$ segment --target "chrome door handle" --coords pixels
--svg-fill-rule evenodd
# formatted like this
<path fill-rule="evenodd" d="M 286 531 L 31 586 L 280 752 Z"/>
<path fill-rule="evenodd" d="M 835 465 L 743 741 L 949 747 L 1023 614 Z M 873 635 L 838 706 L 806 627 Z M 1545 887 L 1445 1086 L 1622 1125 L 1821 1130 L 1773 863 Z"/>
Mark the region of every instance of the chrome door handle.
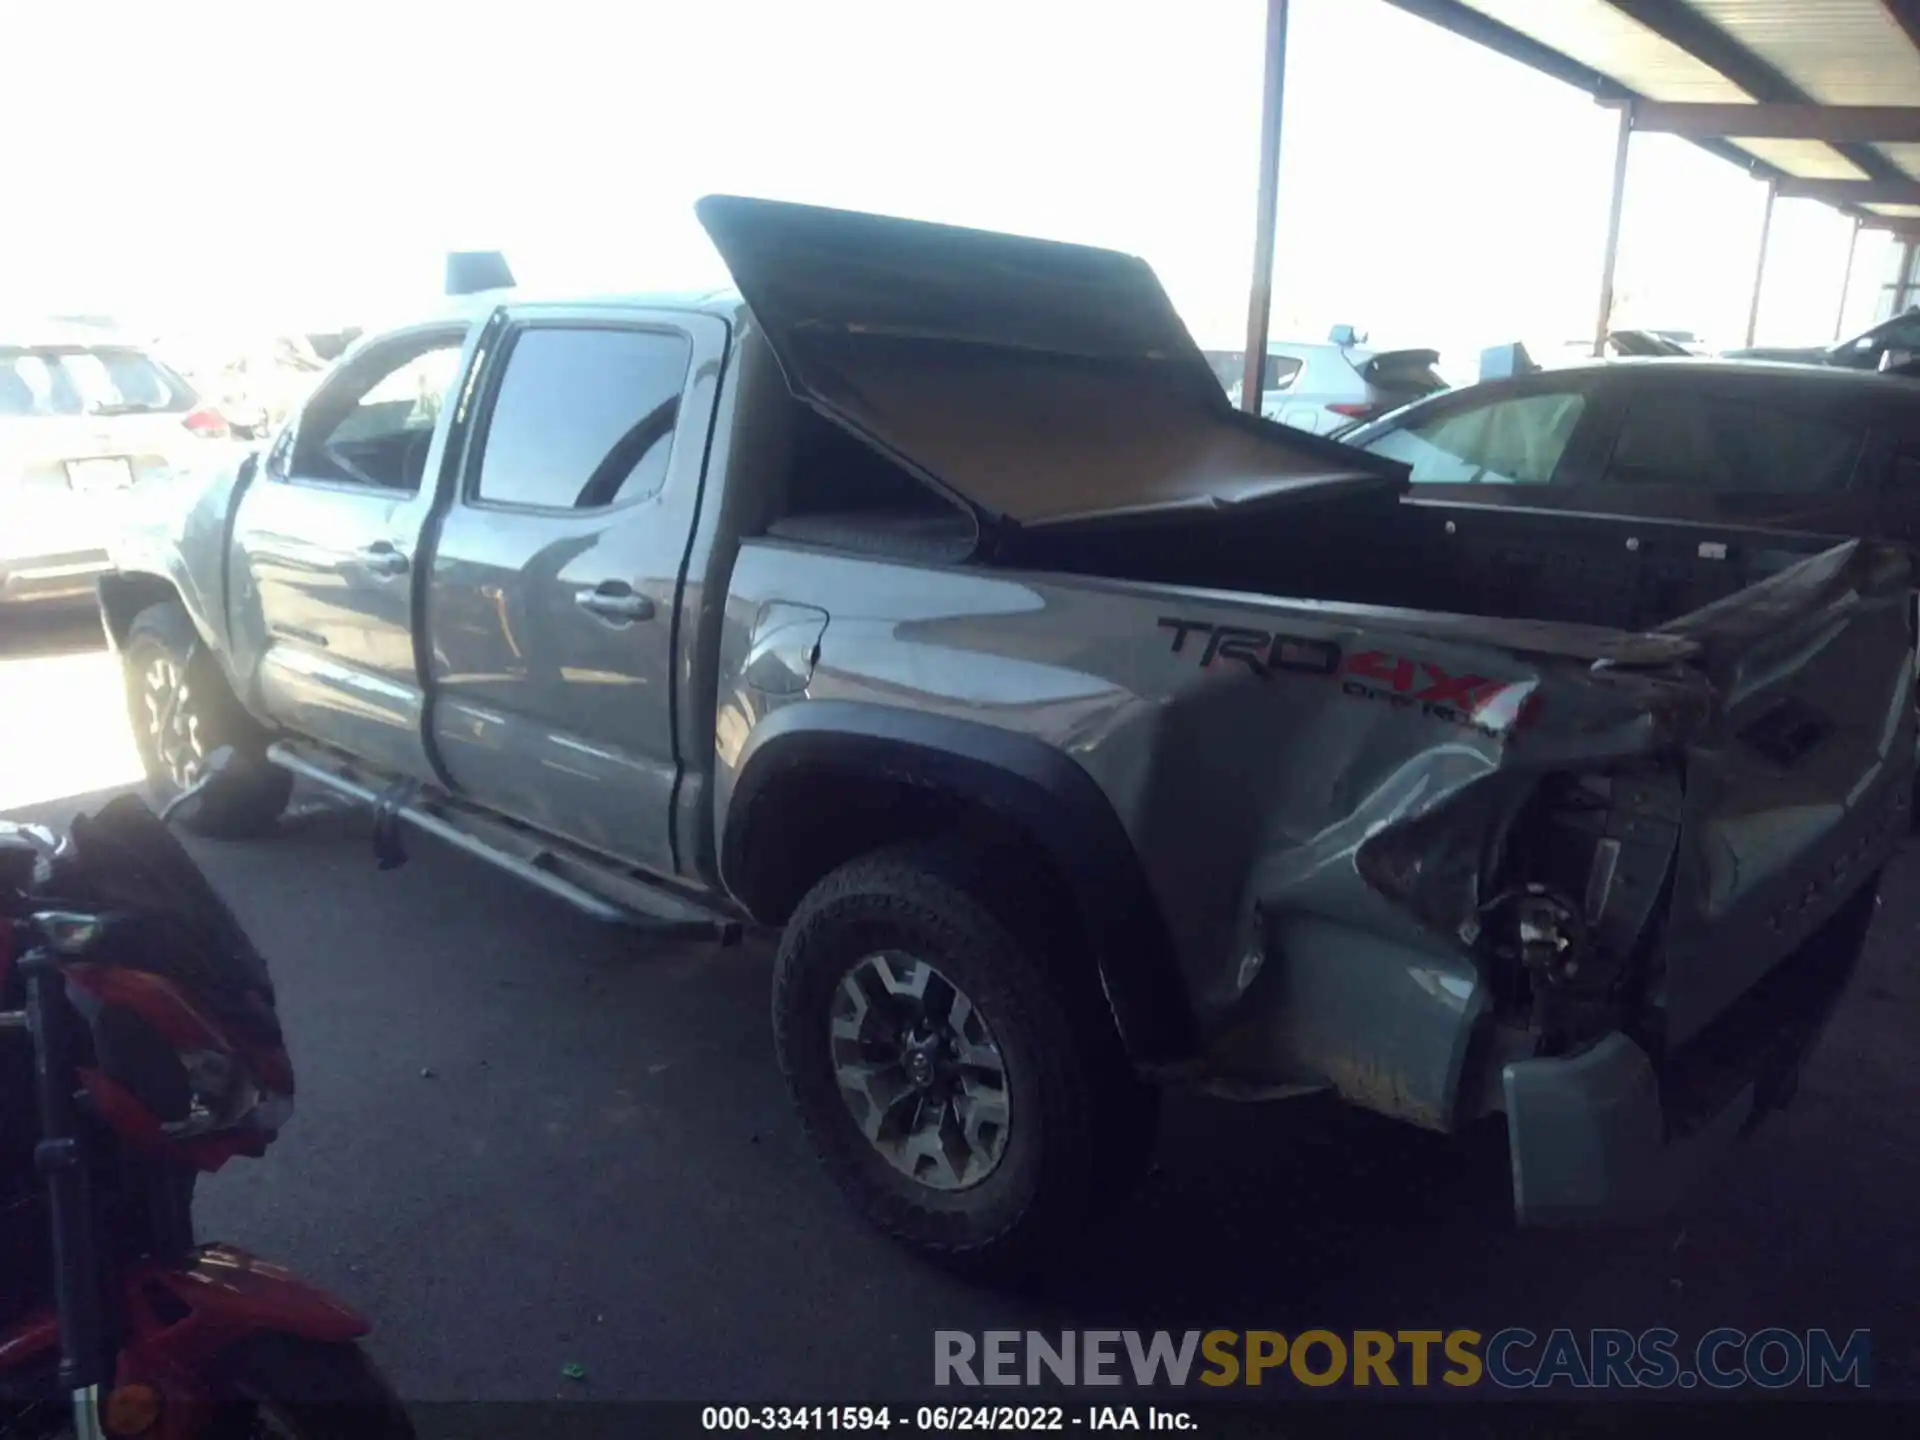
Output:
<path fill-rule="evenodd" d="M 393 546 L 390 542 L 380 541 L 366 547 L 360 551 L 360 560 L 366 568 L 379 575 L 394 576 L 405 574 L 409 567 L 408 557 Z"/>
<path fill-rule="evenodd" d="M 650 619 L 654 616 L 654 604 L 648 597 L 635 593 L 625 582 L 611 581 L 591 589 L 585 589 L 576 593 L 576 603 L 583 609 L 605 620 L 620 623 L 628 623 Z"/>

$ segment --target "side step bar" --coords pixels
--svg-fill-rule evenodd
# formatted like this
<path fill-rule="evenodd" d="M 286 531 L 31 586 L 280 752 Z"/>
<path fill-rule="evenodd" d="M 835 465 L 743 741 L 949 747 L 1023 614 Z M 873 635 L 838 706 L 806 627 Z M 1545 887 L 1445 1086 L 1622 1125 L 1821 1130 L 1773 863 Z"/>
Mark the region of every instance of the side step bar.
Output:
<path fill-rule="evenodd" d="M 602 857 L 478 810 L 442 793 L 423 789 L 396 803 L 382 779 L 359 771 L 350 761 L 320 749 L 282 740 L 269 747 L 268 761 L 337 794 L 373 807 L 389 805 L 394 817 L 538 887 L 601 922 L 633 927 L 663 938 L 703 940 L 724 945 L 738 944 L 743 928 L 740 920 L 622 869 Z"/>

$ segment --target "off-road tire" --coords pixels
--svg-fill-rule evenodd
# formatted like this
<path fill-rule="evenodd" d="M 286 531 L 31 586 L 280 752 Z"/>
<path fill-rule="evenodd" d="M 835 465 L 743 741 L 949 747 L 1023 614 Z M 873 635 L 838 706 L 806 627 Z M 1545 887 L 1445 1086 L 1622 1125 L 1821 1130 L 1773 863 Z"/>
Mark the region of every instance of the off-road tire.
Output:
<path fill-rule="evenodd" d="M 1030 866 L 962 844 L 937 842 L 883 850 L 847 863 L 824 878 L 803 898 L 782 934 L 773 977 L 773 1015 L 778 1058 L 799 1115 L 826 1170 L 865 1219 L 918 1254 L 953 1269 L 1005 1278 L 1031 1271 L 1082 1235 L 1091 1221 L 1120 1206 L 1148 1166 L 1157 1129 L 1158 1095 L 1128 1065 L 1083 942 Z M 966 1190 L 933 1190 L 894 1168 L 862 1135 L 836 1084 L 829 1033 L 831 1004 L 842 979 L 863 957 L 890 949 L 924 959 L 969 997 L 999 1044 L 1012 1102 L 1005 1151 L 993 1172 Z"/>
<path fill-rule="evenodd" d="M 189 616 L 177 601 L 166 601 L 142 610 L 130 624 L 121 652 L 129 718 L 154 804 L 161 808 L 182 790 L 157 750 L 146 699 L 147 678 L 155 662 L 168 661 L 186 679 L 198 735 L 207 754 L 225 745 L 234 750 L 233 764 L 182 810 L 179 823 L 196 833 L 217 838 L 245 838 L 271 833 L 291 794 L 292 776 L 265 760 L 269 734 L 238 704 L 215 658 L 202 643 Z"/>
<path fill-rule="evenodd" d="M 406 1410 L 388 1380 L 355 1343 L 329 1343 L 288 1335 L 261 1333 L 235 1345 L 219 1356 L 212 1379 L 220 1410 L 210 1430 L 216 1440 L 289 1432 L 300 1440 L 412 1440 L 416 1433 Z M 259 1425 L 262 1410 L 269 1411 L 279 1430 Z"/>

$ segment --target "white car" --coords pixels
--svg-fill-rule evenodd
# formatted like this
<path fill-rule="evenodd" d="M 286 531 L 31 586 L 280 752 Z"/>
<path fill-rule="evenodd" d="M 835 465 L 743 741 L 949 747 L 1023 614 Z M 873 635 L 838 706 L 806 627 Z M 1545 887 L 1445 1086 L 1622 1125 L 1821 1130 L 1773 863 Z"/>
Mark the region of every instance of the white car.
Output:
<path fill-rule="evenodd" d="M 1449 387 L 1433 369 L 1440 356 L 1433 350 L 1374 351 L 1365 347 L 1365 337 L 1348 326 L 1336 326 L 1326 342 L 1274 341 L 1268 345 L 1269 362 L 1260 409 L 1264 417 L 1313 433 L 1334 434 Z M 1225 380 L 1230 398 L 1238 405 L 1242 389 L 1237 355 L 1229 355 Z"/>
<path fill-rule="evenodd" d="M 228 424 L 215 408 L 205 405 L 185 381 L 139 346 L 91 327 L 52 327 L 25 334 L 0 332 L 0 605 L 90 599 L 95 576 L 108 568 L 107 547 L 128 490 L 171 470 L 210 458 L 209 444 L 228 440 Z"/>

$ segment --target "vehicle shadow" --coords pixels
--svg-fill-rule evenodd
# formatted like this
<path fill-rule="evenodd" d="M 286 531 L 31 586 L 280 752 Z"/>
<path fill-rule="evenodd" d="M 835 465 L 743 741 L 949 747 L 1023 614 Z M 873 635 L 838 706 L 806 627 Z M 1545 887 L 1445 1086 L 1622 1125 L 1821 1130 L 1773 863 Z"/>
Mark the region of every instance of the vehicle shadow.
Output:
<path fill-rule="evenodd" d="M 18 612 L 0 609 L 0 662 L 13 659 L 42 658 L 99 652 L 106 647 L 99 616 L 90 605 L 45 610 L 31 609 Z"/>
<path fill-rule="evenodd" d="M 1508 1249 L 1529 1239 L 1513 1222 L 1505 1132 L 1496 1120 L 1457 1137 L 1427 1134 L 1319 1097 L 1251 1105 L 1176 1094 L 1166 1103 L 1158 1161 L 1133 1204 L 1035 1282 L 1031 1297 L 1128 1328 L 1249 1325 L 1366 1324 L 1427 1311 L 1440 1296 L 1389 1295 L 1415 1274 L 1431 1278 L 1436 1257 Z M 1422 1251 L 1419 1265 L 1395 1274 L 1389 1257 L 1402 1248 Z M 1435 1324 L 1466 1324 L 1457 1314 Z"/>
<path fill-rule="evenodd" d="M 364 840 L 371 836 L 373 828 L 373 812 L 368 806 L 302 780 L 296 780 L 293 796 L 278 822 L 277 833 L 283 837 L 299 837 L 320 840 Z"/>

